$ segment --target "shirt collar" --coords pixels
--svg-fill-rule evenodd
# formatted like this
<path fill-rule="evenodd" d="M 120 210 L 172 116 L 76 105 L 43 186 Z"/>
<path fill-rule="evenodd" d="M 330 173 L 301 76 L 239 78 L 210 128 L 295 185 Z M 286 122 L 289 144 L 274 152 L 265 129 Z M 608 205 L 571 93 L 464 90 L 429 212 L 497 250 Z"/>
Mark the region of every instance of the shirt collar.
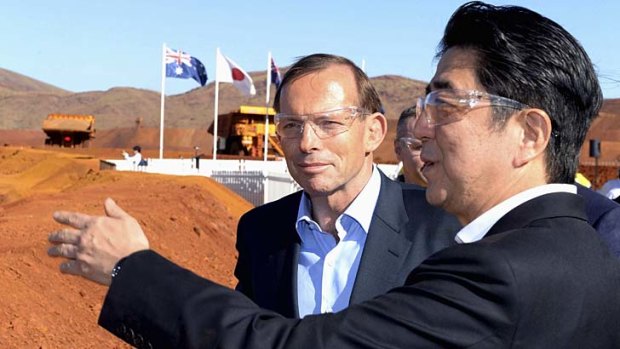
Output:
<path fill-rule="evenodd" d="M 527 201 L 546 194 L 558 192 L 566 192 L 576 194 L 577 190 L 576 186 L 571 184 L 547 184 L 528 189 L 515 195 L 493 207 L 475 219 L 459 231 L 455 238 L 457 243 L 471 243 L 481 240 L 496 222 L 513 209 Z"/>
<path fill-rule="evenodd" d="M 344 213 L 357 221 L 362 227 L 366 233 L 368 232 L 375 207 L 376 206 L 381 186 L 381 178 L 378 170 L 374 165 L 371 177 L 369 181 L 360 193 L 349 206 Z"/>
<path fill-rule="evenodd" d="M 344 215 L 346 215 L 357 221 L 366 233 L 368 233 L 374 210 L 377 203 L 381 187 L 381 177 L 377 168 L 374 164 L 372 172 L 369 180 L 362 190 L 341 215 L 337 219 L 338 224 Z M 312 219 L 312 204 L 308 195 L 304 191 L 301 198 L 297 216 L 296 227 L 298 227 L 300 222 L 304 221 L 319 228 L 318 224 Z M 297 228 L 298 233 L 303 242 L 303 237 Z"/>

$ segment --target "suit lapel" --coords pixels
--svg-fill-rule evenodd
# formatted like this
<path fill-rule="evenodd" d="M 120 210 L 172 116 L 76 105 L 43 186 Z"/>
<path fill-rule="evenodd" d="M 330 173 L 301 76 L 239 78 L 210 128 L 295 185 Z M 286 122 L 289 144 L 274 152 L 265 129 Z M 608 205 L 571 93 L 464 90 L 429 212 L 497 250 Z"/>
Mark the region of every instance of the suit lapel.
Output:
<path fill-rule="evenodd" d="M 301 191 L 298 194 L 293 196 L 291 200 L 287 201 L 278 215 L 281 219 L 276 218 L 275 221 L 280 223 L 279 227 L 275 226 L 274 231 L 282 232 L 283 235 L 279 236 L 280 242 L 280 248 L 269 257 L 270 261 L 266 268 L 278 271 L 277 282 L 273 284 L 276 288 L 273 294 L 276 295 L 279 312 L 285 316 L 295 318 L 299 317 L 298 312 L 297 287 L 297 266 L 300 249 L 300 239 L 295 228 L 297 213 L 301 196 Z"/>
<path fill-rule="evenodd" d="M 300 249 L 300 241 L 295 229 L 292 230 L 296 238 L 293 243 L 291 243 L 287 253 L 286 267 L 291 269 L 287 271 L 285 275 L 291 275 L 290 280 L 286 281 L 285 288 L 288 284 L 289 288 L 285 292 L 283 299 L 288 300 L 284 306 L 290 317 L 297 318 L 299 317 L 297 281 L 297 276 L 298 264 Z"/>
<path fill-rule="evenodd" d="M 358 274 L 355 281 L 351 295 L 350 304 L 357 303 L 361 300 L 370 299 L 375 295 L 383 293 L 387 290 L 385 285 L 392 285 L 397 273 L 396 268 L 401 265 L 411 247 L 412 243 L 399 232 L 408 222 L 407 214 L 404 206 L 401 186 L 388 178 L 381 172 L 381 188 L 360 262 Z"/>

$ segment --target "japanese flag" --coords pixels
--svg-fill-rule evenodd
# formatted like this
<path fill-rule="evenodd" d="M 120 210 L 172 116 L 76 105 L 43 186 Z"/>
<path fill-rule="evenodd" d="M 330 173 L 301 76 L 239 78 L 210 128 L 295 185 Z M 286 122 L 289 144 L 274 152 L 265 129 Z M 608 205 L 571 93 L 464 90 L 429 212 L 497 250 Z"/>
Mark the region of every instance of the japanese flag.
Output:
<path fill-rule="evenodd" d="M 218 50 L 217 55 L 217 64 L 216 79 L 220 82 L 231 83 L 245 95 L 248 96 L 252 96 L 256 94 L 256 91 L 251 77 L 239 66 L 235 62 L 223 55 Z"/>

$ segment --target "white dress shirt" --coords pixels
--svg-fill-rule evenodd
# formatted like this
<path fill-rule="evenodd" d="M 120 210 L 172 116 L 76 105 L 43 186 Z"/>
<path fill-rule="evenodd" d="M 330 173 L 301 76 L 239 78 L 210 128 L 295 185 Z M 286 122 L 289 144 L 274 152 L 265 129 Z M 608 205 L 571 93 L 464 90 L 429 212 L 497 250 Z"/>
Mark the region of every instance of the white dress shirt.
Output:
<path fill-rule="evenodd" d="M 299 208 L 296 228 L 301 240 L 300 254 L 298 263 L 297 288 L 299 314 L 301 318 L 309 314 L 317 314 L 342 310 L 348 306 L 353 286 L 359 266 L 360 258 L 364 248 L 368 231 L 379 194 L 381 185 L 381 178 L 377 169 L 373 167 L 371 178 L 360 193 L 343 213 L 337 219 L 335 223 L 336 230 L 340 241 L 337 244 L 332 234 L 322 231 L 320 227 L 312 218 L 312 209 L 310 199 L 303 192 Z"/>
<path fill-rule="evenodd" d="M 140 152 L 134 152 L 134 154 L 133 155 L 129 155 L 127 152 L 123 151 L 122 156 L 123 154 L 124 159 L 131 162 L 132 163 L 134 167 L 139 166 L 140 163 L 142 159 L 142 156 Z"/>
<path fill-rule="evenodd" d="M 493 225 L 499 221 L 502 217 L 513 209 L 527 201 L 546 194 L 560 192 L 564 192 L 576 194 L 577 190 L 576 186 L 571 184 L 547 184 L 528 189 L 515 195 L 493 207 L 475 219 L 459 231 L 455 238 L 457 243 L 471 243 L 481 240 L 486 235 Z"/>

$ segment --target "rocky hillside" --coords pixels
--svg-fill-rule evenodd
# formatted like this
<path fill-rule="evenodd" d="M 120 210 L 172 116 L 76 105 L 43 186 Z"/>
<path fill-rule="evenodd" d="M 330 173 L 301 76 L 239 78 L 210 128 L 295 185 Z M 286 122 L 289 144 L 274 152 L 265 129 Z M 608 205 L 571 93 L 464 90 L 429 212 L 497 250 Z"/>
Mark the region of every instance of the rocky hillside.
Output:
<path fill-rule="evenodd" d="M 140 143 L 145 149 L 159 148 L 160 93 L 155 91 L 125 87 L 112 88 L 106 91 L 96 91 L 73 93 L 16 73 L 0 68 L 0 144 L 14 144 L 37 145 L 42 143 L 44 136 L 40 129 L 42 121 L 49 113 L 91 114 L 96 116 L 97 139 L 93 145 L 97 147 L 125 147 Z M 213 119 L 214 101 L 214 82 L 182 94 L 167 96 L 165 102 L 165 149 L 190 150 L 196 145 L 209 155 L 212 139 L 207 130 Z M 394 138 L 395 121 L 402 110 L 414 104 L 415 98 L 423 94 L 426 82 L 393 75 L 385 75 L 370 79 L 377 89 L 384 104 L 386 114 L 390 122 L 390 131 L 378 154 L 382 160 L 389 162 L 395 161 L 391 145 Z M 593 124 L 587 139 L 597 138 L 602 141 L 602 156 L 599 161 L 620 163 L 620 99 L 606 100 L 599 118 Z M 255 97 L 245 97 L 230 84 L 220 84 L 219 99 L 219 113 L 227 113 L 243 105 L 264 105 L 266 72 L 251 72 L 257 92 Z M 583 162 L 593 162 L 588 156 L 588 150 L 585 146 L 581 158 Z M 275 96 L 275 89 L 272 84 L 270 95 Z"/>
<path fill-rule="evenodd" d="M 158 128 L 160 116 L 160 94 L 154 91 L 124 87 L 113 88 L 106 91 L 98 91 L 71 93 L 32 79 L 0 69 L 0 129 L 39 129 L 42 121 L 49 113 L 88 114 L 96 115 L 96 129 L 131 128 L 137 126 Z M 214 99 L 214 82 L 179 95 L 167 96 L 165 102 L 165 128 L 208 128 L 213 119 Z M 381 93 L 389 118 L 396 118 L 401 110 L 413 103 L 414 98 L 422 94 L 426 83 L 397 76 L 382 76 L 373 78 L 373 82 Z M 266 72 L 253 72 L 252 75 L 257 91 L 256 97 L 244 97 L 230 84 L 220 84 L 219 99 L 219 113 L 225 113 L 237 108 L 241 104 L 264 105 Z M 272 84 L 271 96 L 275 96 L 275 89 Z"/>

